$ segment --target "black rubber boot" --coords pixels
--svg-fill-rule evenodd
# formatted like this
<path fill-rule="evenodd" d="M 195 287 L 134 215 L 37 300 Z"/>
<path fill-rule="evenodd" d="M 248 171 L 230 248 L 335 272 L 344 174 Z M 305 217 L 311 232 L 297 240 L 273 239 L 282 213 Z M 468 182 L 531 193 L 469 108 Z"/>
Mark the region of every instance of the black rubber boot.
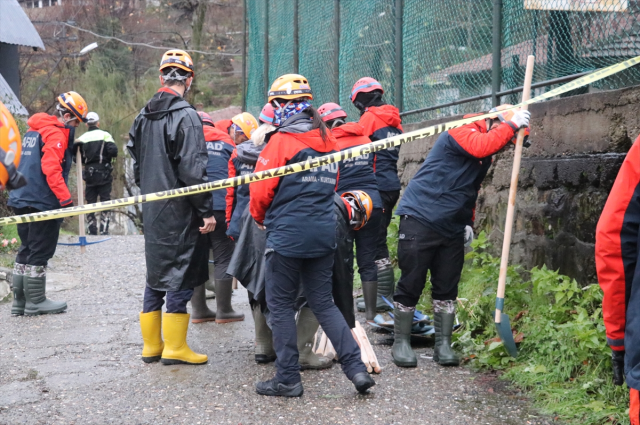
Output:
<path fill-rule="evenodd" d="M 358 392 L 362 394 L 366 394 L 370 388 L 374 386 L 375 382 L 371 376 L 366 372 L 360 372 L 355 375 L 351 380 Z"/>
<path fill-rule="evenodd" d="M 362 286 L 365 304 L 365 316 L 367 321 L 373 321 L 375 317 L 376 313 L 377 294 L 378 288 L 378 281 L 362 281 Z"/>
<path fill-rule="evenodd" d="M 273 346 L 271 329 L 268 326 L 264 315 L 261 310 L 259 304 L 253 307 L 252 312 L 254 320 L 255 332 L 255 361 L 259 364 L 264 364 L 272 362 L 276 360 L 276 354 Z"/>
<path fill-rule="evenodd" d="M 303 307 L 300 311 L 297 322 L 297 345 L 299 353 L 299 362 L 301 370 L 314 369 L 324 369 L 332 367 L 333 363 L 328 357 L 320 356 L 313 352 L 313 345 L 314 339 L 319 327 L 319 322 L 309 307 Z"/>
<path fill-rule="evenodd" d="M 220 279 L 215 282 L 216 286 L 215 286 L 217 309 L 215 323 L 226 323 L 240 321 L 244 321 L 244 314 L 235 312 L 232 307 L 231 303 L 231 299 L 233 291 L 232 284 L 234 279 L 231 278 L 227 279 Z"/>
<path fill-rule="evenodd" d="M 393 296 L 395 284 L 395 279 L 393 266 L 389 264 L 389 265 L 378 269 L 378 283 L 376 307 L 376 312 L 383 312 L 393 310 L 382 298 L 383 295 L 388 301 L 393 303 Z M 357 299 L 357 307 L 358 311 L 365 311 L 365 305 L 364 298 L 362 297 Z"/>
<path fill-rule="evenodd" d="M 295 397 L 301 397 L 303 394 L 303 387 L 301 382 L 294 384 L 284 384 L 277 381 L 275 377 L 270 380 L 256 383 L 256 392 L 261 395 L 272 396 Z"/>
<path fill-rule="evenodd" d="M 460 358 L 453 350 L 451 346 L 451 340 L 455 317 L 455 313 L 450 313 L 436 312 L 434 315 L 435 341 L 433 360 L 443 366 L 458 366 L 460 362 Z"/>
<path fill-rule="evenodd" d="M 26 265 L 17 263 L 15 263 L 13 272 L 12 281 L 13 303 L 12 302 L 11 314 L 14 316 L 19 316 L 24 314 L 26 300 L 24 292 L 24 274 Z"/>
<path fill-rule="evenodd" d="M 46 314 L 54 314 L 64 312 L 67 308 L 66 302 L 60 302 L 47 299 L 45 295 L 46 281 L 46 266 L 33 266 L 27 265 L 25 273 L 23 286 L 26 300 L 24 314 L 28 316 Z"/>
<path fill-rule="evenodd" d="M 413 322 L 414 313 L 414 309 L 407 311 L 401 311 L 397 306 L 394 310 L 394 341 L 392 349 L 392 355 L 394 363 L 398 366 L 403 367 L 417 367 L 417 359 L 411 347 L 411 330 Z"/>
<path fill-rule="evenodd" d="M 200 323 L 212 321 L 215 321 L 216 317 L 216 313 L 210 310 L 207 305 L 206 301 L 205 288 L 204 284 L 195 288 L 191 300 L 191 305 L 192 309 L 191 316 L 191 323 Z"/>

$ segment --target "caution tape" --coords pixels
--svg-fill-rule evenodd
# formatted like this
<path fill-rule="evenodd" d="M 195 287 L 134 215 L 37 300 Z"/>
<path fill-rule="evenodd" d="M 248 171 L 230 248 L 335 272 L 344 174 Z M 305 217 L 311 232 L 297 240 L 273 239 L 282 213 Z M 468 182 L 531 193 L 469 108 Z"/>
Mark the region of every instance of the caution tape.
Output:
<path fill-rule="evenodd" d="M 12 224 L 35 222 L 75 216 L 103 211 L 126 206 L 187 196 L 241 185 L 267 179 L 281 177 L 337 162 L 342 161 L 397 146 L 427 137 L 436 135 L 453 128 L 491 117 L 493 114 L 488 113 L 445 123 L 431 126 L 398 135 L 385 139 L 339 152 L 280 167 L 246 175 L 201 184 L 192 186 L 114 200 L 30 214 L 0 218 L 0 226 Z M 640 55 L 628 60 L 600 69 L 522 103 L 514 105 L 512 109 L 542 101 L 573 90 L 610 76 L 640 63 Z"/>

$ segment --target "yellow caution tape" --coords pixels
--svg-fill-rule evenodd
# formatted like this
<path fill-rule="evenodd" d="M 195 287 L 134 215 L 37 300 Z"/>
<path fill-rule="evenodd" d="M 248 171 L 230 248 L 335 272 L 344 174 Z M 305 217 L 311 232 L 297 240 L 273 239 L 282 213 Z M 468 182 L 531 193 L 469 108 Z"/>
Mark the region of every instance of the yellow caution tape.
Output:
<path fill-rule="evenodd" d="M 450 129 L 488 118 L 493 115 L 488 113 L 446 123 L 439 124 L 416 130 L 339 152 L 297 163 L 287 165 L 277 168 L 227 179 L 220 180 L 192 186 L 114 200 L 30 214 L 0 218 L 0 226 L 11 224 L 34 222 L 75 216 L 143 203 L 169 199 L 217 190 L 272 178 L 281 177 L 352 158 L 411 142 L 415 140 L 439 134 Z M 615 74 L 640 63 L 640 55 L 633 58 L 611 66 L 601 69 L 572 81 L 546 93 L 514 106 L 511 110 L 527 104 L 537 103 L 589 84 Z"/>

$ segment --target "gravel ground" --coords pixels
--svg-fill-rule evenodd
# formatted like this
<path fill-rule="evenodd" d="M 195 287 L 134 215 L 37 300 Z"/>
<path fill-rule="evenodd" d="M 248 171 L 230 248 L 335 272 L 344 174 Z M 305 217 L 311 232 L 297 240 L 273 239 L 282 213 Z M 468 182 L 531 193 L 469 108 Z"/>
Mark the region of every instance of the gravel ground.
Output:
<path fill-rule="evenodd" d="M 274 365 L 256 365 L 253 360 L 253 324 L 244 289 L 236 291 L 233 298 L 235 308 L 245 312 L 246 321 L 222 325 L 211 323 L 190 326 L 189 343 L 193 349 L 210 355 L 207 366 L 164 366 L 158 363 L 148 365 L 139 360 L 142 346 L 138 320 L 145 278 L 143 237 L 121 235 L 101 244 L 89 246 L 86 254 L 80 255 L 79 248 L 60 246 L 50 264 L 48 294 L 53 300 L 67 300 L 68 313 L 50 316 L 11 318 L 9 303 L 0 304 L 0 424 L 7 424 L 284 424 L 550 424 L 555 422 L 536 413 L 525 396 L 511 389 L 492 375 L 474 373 L 465 368 L 442 368 L 421 357 L 416 369 L 401 369 L 392 364 L 385 335 L 369 334 L 384 371 L 375 377 L 377 384 L 367 396 L 358 395 L 336 364 L 331 370 L 303 372 L 304 396 L 298 399 L 281 399 L 257 396 L 254 391 L 254 382 L 271 378 L 274 373 Z M 432 355 L 429 346 L 416 347 L 417 354 Z"/>

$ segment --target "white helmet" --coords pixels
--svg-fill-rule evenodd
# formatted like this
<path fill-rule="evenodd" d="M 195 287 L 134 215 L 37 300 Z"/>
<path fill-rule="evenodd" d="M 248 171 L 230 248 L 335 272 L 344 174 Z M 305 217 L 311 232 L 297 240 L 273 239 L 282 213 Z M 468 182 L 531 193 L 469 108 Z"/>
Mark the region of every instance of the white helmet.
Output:
<path fill-rule="evenodd" d="M 89 112 L 86 118 L 89 125 L 95 124 L 99 122 L 99 115 L 95 112 Z"/>

